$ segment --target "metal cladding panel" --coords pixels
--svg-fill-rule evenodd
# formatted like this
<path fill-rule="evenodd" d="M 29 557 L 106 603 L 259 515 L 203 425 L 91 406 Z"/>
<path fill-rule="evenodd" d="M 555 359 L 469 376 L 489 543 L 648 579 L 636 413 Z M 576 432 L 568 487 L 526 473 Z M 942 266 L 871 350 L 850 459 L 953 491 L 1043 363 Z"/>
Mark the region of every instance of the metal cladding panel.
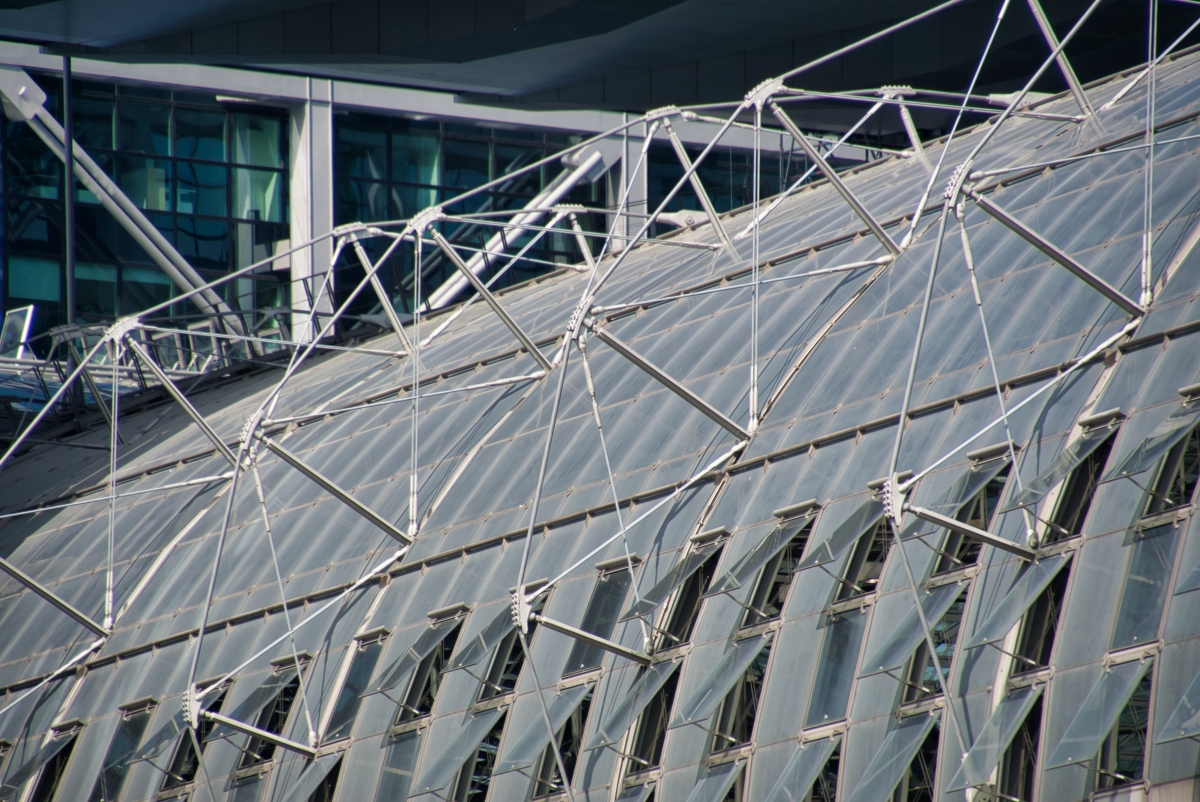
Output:
<path fill-rule="evenodd" d="M 404 798 L 414 777 L 449 783 L 466 762 L 510 754 L 522 737 L 550 741 L 534 694 L 583 696 L 582 686 L 560 687 L 572 638 L 540 627 L 511 693 L 496 710 L 483 690 L 499 653 L 494 637 L 467 662 L 462 658 L 491 621 L 506 636 L 526 546 L 525 581 L 552 579 L 545 615 L 575 627 L 581 622 L 600 562 L 637 554 L 636 587 L 648 591 L 686 557 L 689 537 L 722 527 L 730 531 L 713 576 L 727 573 L 777 529 L 776 509 L 816 500 L 805 569 L 787 577 L 780 620 L 769 622 L 771 653 L 744 761 L 710 767 L 711 735 L 689 722 L 666 735 L 654 794 L 659 802 L 681 802 L 699 785 L 723 799 L 728 779 L 756 800 L 817 770 L 792 758 L 840 736 L 841 796 L 882 796 L 900 779 L 933 723 L 926 711 L 896 723 L 902 684 L 866 665 L 913 606 L 903 554 L 921 594 L 969 591 L 941 718 L 943 790 L 959 766 L 951 733 L 962 723 L 968 748 L 985 727 L 1005 685 L 1003 648 L 1065 557 L 1042 553 L 1035 567 L 988 545 L 975 563 L 928 586 L 944 531 L 906 516 L 871 595 L 838 596 L 858 529 L 822 558 L 819 549 L 868 497 L 868 483 L 887 475 L 936 238 L 939 209 L 926 209 L 913 244 L 894 262 L 820 276 L 804 273 L 882 257 L 885 251 L 826 181 L 798 188 L 761 225 L 756 372 L 761 418 L 744 450 L 732 451 L 736 437 L 593 335 L 586 342 L 604 436 L 602 449 L 578 351 L 572 348 L 557 420 L 552 420 L 561 366 L 542 378 L 468 389 L 533 373 L 537 365 L 490 309 L 478 301 L 423 350 L 414 432 L 411 359 L 340 350 L 308 360 L 283 387 L 271 418 L 311 417 L 269 436 L 410 535 L 411 476 L 416 461 L 417 541 L 407 553 L 372 523 L 274 455 L 260 454 L 270 541 L 251 472 L 239 477 L 209 609 L 205 604 L 231 483 L 160 489 L 230 470 L 174 403 L 122 415 L 119 495 L 113 506 L 115 614 L 112 636 L 42 690 L 37 684 L 95 642 L 92 634 L 6 575 L 0 579 L 0 709 L 0 736 L 24 756 L 58 720 L 87 721 L 68 775 L 76 787 L 91 788 L 117 718 L 117 706 L 145 696 L 159 700 L 142 743 L 159 743 L 158 767 L 171 756 L 201 620 L 208 619 L 195 680 L 233 675 L 230 712 L 267 676 L 270 660 L 308 651 L 305 692 L 316 730 L 326 726 L 360 636 L 387 637 L 366 688 L 375 689 L 428 625 L 429 611 L 464 604 L 461 634 L 428 721 L 412 732 L 396 731 L 399 703 L 380 693 L 365 697 L 344 752 L 322 755 L 315 766 L 280 751 L 261 784 L 272 800 L 310 791 L 319 771 L 340 759 L 339 799 Z M 969 201 L 964 216 L 1001 392 L 999 398 L 956 220 L 947 223 L 896 469 L 920 473 L 906 500 L 932 509 L 969 469 L 968 452 L 1012 438 L 1022 450 L 1015 469 L 1026 484 L 1051 467 L 1081 417 L 1118 406 L 1125 415 L 1108 464 L 1117 467 L 1180 403 L 1178 389 L 1200 380 L 1196 257 L 1182 252 L 1196 225 L 1195 140 L 1156 149 L 1154 279 L 1179 258 L 1133 336 L 1149 340 L 1110 349 L 1045 391 L 1052 379 L 1122 329 L 1126 313 Z M 1155 784 L 1189 777 L 1198 755 L 1190 731 L 1200 650 L 1197 527 L 1180 523 L 1177 549 L 1153 563 L 1158 591 L 1138 606 L 1136 634 L 1113 641 L 1137 540 L 1126 536 L 1145 506 L 1144 491 L 1122 478 L 1099 486 L 1075 550 L 1042 705 L 1045 761 L 1087 698 L 1113 648 L 1163 646 L 1153 663 L 1155 729 L 1145 775 Z M 737 426 L 750 428 L 751 238 L 715 252 L 672 245 L 719 241 L 708 225 L 632 248 L 590 305 L 641 304 L 591 317 Z M 98 450 L 38 446 L 4 467 L 0 515 L 51 502 L 90 502 L 0 521 L 0 554 L 98 622 L 105 616 L 108 454 Z M 1129 297 L 1138 296 L 1144 156 L 1126 152 L 1034 171 L 985 194 Z M 593 682 L 591 710 L 578 741 L 599 745 L 578 760 L 576 799 L 624 798 L 636 714 L 609 727 L 639 674 L 629 656 L 606 653 Z M 1145 94 L 1139 85 L 1103 116 L 1104 134 L 1085 124 L 1019 117 L 1008 120 L 971 166 L 980 171 L 1092 151 L 1113 137 L 1142 137 Z M 721 657 L 764 633 L 738 633 L 754 574 L 736 592 L 708 596 L 660 684 L 677 683 L 674 713 L 702 689 Z M 551 359 L 590 276 L 566 270 L 496 294 L 503 307 Z M 893 157 L 843 176 L 877 219 L 910 218 L 928 179 L 917 160 Z M 274 369 L 192 394 L 194 405 L 232 444 L 280 378 Z M 1196 113 L 1200 57 L 1190 53 L 1160 66 L 1155 99 L 1159 120 Z M 611 641 L 634 653 L 650 649 L 688 583 L 676 583 L 645 620 L 618 624 Z M 1039 772 L 1041 799 L 1083 798 L 1084 771 L 1073 767 Z M 123 799 L 150 799 L 161 789 L 159 770 L 142 761 L 131 766 Z M 222 790 L 237 762 L 234 745 L 215 742 L 205 761 Z M 1014 544 L 1026 543 L 1022 511 L 997 513 L 987 531 Z M 946 165 L 961 163 L 990 125 L 960 132 L 948 146 Z M 531 781 L 512 771 L 493 784 L 492 799 L 524 798 Z M 304 744 L 309 725 L 295 707 L 282 735 Z M 533 502 L 549 427 L 555 432 L 535 517 Z M 751 208 L 721 217 L 731 235 L 746 228 Z M 1088 89 L 1097 106 L 1116 94 L 1117 80 Z M 1035 108 L 1070 115 L 1074 100 L 1065 95 Z M 1194 121 L 1159 132 L 1160 138 L 1194 135 Z M 75 442 L 104 447 L 107 432 L 95 429 Z M 373 349 L 398 349 L 390 333 L 364 343 Z M 1015 475 L 996 504 L 1003 510 L 1017 495 Z M 1061 491 L 1062 476 L 1037 489 L 1046 499 Z M 1012 730 L 1007 721 L 979 774 Z M 449 312 L 421 320 L 426 337 Z M 796 750 L 804 727 L 819 742 Z M 871 765 L 884 743 L 894 760 Z M 503 714 L 499 744 L 486 740 Z"/>

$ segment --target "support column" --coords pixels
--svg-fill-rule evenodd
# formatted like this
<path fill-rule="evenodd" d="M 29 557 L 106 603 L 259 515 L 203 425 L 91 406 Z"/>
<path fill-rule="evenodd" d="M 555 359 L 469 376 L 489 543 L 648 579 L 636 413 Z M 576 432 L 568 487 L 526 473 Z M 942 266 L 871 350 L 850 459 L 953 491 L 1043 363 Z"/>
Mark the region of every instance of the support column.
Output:
<path fill-rule="evenodd" d="M 293 247 L 332 230 L 334 223 L 332 82 L 309 78 L 308 83 L 308 100 L 292 105 L 289 122 L 290 148 L 290 236 Z M 320 320 L 310 329 L 305 312 L 311 310 L 310 299 L 315 298 L 325 280 L 333 254 L 333 241 L 326 239 L 291 255 L 291 308 L 305 311 L 292 313 L 293 339 L 299 342 L 309 342 L 321 328 Z M 334 307 L 331 298 L 325 297 L 316 304 L 319 312 L 332 313 Z"/>

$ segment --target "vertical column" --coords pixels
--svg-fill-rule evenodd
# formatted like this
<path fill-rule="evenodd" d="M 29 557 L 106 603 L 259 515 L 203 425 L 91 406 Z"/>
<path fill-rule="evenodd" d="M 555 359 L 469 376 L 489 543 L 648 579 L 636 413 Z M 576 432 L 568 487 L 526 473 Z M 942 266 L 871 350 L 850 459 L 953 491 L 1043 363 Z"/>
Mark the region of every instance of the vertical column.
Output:
<path fill-rule="evenodd" d="M 308 100 L 292 105 L 290 116 L 290 169 L 291 241 L 294 246 L 331 231 L 334 225 L 333 162 L 333 124 L 332 81 L 309 79 L 308 84 Z M 293 336 L 300 341 L 310 340 L 320 329 L 320 320 L 310 331 L 306 313 L 311 309 L 310 298 L 315 298 L 326 278 L 333 252 L 333 242 L 327 239 L 291 255 L 291 299 Z M 331 298 L 326 294 L 317 305 L 319 312 L 332 312 L 334 306 Z"/>

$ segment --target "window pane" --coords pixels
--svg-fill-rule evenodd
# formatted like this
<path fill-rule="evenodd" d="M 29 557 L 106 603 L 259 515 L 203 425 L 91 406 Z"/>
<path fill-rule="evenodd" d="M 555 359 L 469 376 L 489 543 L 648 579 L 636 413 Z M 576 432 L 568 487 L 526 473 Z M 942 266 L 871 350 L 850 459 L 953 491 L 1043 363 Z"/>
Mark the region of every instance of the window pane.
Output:
<path fill-rule="evenodd" d="M 130 761 L 137 749 L 139 743 L 149 723 L 153 708 L 124 715 L 117 728 L 104 759 L 103 764 L 90 798 L 91 802 L 115 802 L 119 797 L 130 767 Z"/>
<path fill-rule="evenodd" d="M 585 749 L 589 750 L 618 743 L 632 724 L 677 670 L 680 664 L 677 660 L 656 664 L 645 670 L 636 681 L 628 693 L 601 724 Z"/>
<path fill-rule="evenodd" d="M 408 133 L 392 133 L 392 180 L 427 185 L 436 185 L 441 183 L 440 168 L 440 145 L 437 132 L 428 134 Z"/>
<path fill-rule="evenodd" d="M 1173 522 L 1168 524 L 1137 533 L 1138 539 L 1134 546 L 1124 586 L 1111 648 L 1116 649 L 1156 639 L 1171 576 L 1179 531 L 1177 524 Z"/>
<path fill-rule="evenodd" d="M 822 772 L 834 750 L 840 742 L 841 736 L 837 736 L 806 744 L 797 750 L 784 768 L 775 784 L 767 795 L 766 802 L 795 802 L 808 799 L 807 795 Z"/>
<path fill-rule="evenodd" d="M 375 222 L 389 219 L 389 189 L 387 183 L 340 178 L 337 185 L 337 214 L 339 222 Z"/>
<path fill-rule="evenodd" d="M 550 742 L 549 733 L 539 711 L 533 723 L 505 750 L 504 755 L 495 765 L 494 775 L 527 768 L 533 764 Z M 591 685 L 585 684 L 566 689 L 556 695 L 553 688 L 550 693 L 552 698 L 546 700 L 546 707 L 553 730 L 557 732 L 562 729 L 567 720 L 591 690 Z"/>
<path fill-rule="evenodd" d="M 798 568 L 803 569 L 834 561 L 844 553 L 846 549 L 878 522 L 883 515 L 883 505 L 880 499 L 872 497 L 864 501 L 823 540 L 811 547 L 809 552 Z"/>
<path fill-rule="evenodd" d="M 908 772 L 915 756 L 938 721 L 937 717 L 923 714 L 907 717 L 892 730 L 887 735 L 858 781 L 849 797 L 849 802 L 878 802 L 887 798 Z"/>
<path fill-rule="evenodd" d="M 361 701 L 361 696 L 367 687 L 382 649 L 382 644 L 379 640 L 367 644 L 355 645 L 357 652 L 354 656 L 348 673 L 335 704 L 334 710 L 322 741 L 328 742 L 350 735 Z"/>
<path fill-rule="evenodd" d="M 804 727 L 810 727 L 844 718 L 865 629 L 866 616 L 855 610 L 835 616 L 826 625 L 821 657 L 810 700 Z"/>
<path fill-rule="evenodd" d="M 507 708 L 499 708 L 479 713 L 466 722 L 455 737 L 435 754 L 428 755 L 422 766 L 422 773 L 414 783 L 412 795 L 443 789 L 453 780 L 466 761 L 475 754 L 486 736 L 505 714 Z"/>
<path fill-rule="evenodd" d="M 1197 674 L 1170 716 L 1164 725 L 1159 728 L 1160 735 L 1158 739 L 1160 743 L 1194 737 L 1200 733 L 1200 674 Z"/>
<path fill-rule="evenodd" d="M 670 725 L 673 728 L 706 719 L 710 716 L 735 683 L 740 679 L 759 654 L 769 644 L 771 632 L 767 634 L 739 641 L 727 652 L 690 699 L 680 706 Z"/>
<path fill-rule="evenodd" d="M 119 132 L 119 149 L 123 151 L 164 156 L 170 155 L 170 126 L 171 108 L 165 105 L 154 105 L 124 101 L 120 105 Z"/>
<path fill-rule="evenodd" d="M 113 266 L 77 263 L 75 267 L 76 310 L 79 314 L 101 317 L 114 317 L 117 313 L 117 268 Z"/>
<path fill-rule="evenodd" d="M 443 182 L 446 186 L 461 190 L 475 187 L 488 182 L 490 175 L 490 144 L 485 142 L 460 141 L 447 139 L 444 144 L 445 172 Z"/>
<path fill-rule="evenodd" d="M 286 789 L 286 793 L 282 797 L 281 802 L 308 802 L 329 775 L 339 768 L 343 753 L 338 753 L 321 756 L 304 767 L 301 772 Z M 284 788 L 276 788 L 277 795 Z"/>
<path fill-rule="evenodd" d="M 375 798 L 376 802 L 393 802 L 406 799 L 413 779 L 413 773 L 419 753 L 422 737 L 422 731 L 410 731 L 395 737 L 388 746 L 383 768 Z"/>
<path fill-rule="evenodd" d="M 771 531 L 768 535 L 746 554 L 730 569 L 714 580 L 707 595 L 731 592 L 741 588 L 752 581 L 758 572 L 794 538 L 801 530 L 806 528 L 811 524 L 811 520 L 792 522 L 781 525 Z"/>
<path fill-rule="evenodd" d="M 121 285 L 119 303 L 120 315 L 133 314 L 170 300 L 174 287 L 172 280 L 158 269 L 139 268 L 126 266 L 121 269 Z"/>
<path fill-rule="evenodd" d="M 51 199 L 58 199 L 62 178 L 63 164 L 33 133 L 22 124 L 8 122 L 4 152 L 4 173 L 5 189 L 8 194 Z"/>
<path fill-rule="evenodd" d="M 239 168 L 234 168 L 234 216 L 243 219 L 273 222 L 286 222 L 286 210 L 282 195 L 284 188 L 283 173 Z"/>
<path fill-rule="evenodd" d="M 1033 706 L 1041 696 L 1044 686 L 1040 684 L 1018 689 L 1002 700 L 970 748 L 958 772 L 953 779 L 948 790 L 954 791 L 969 787 L 976 787 L 986 783 Z"/>
<path fill-rule="evenodd" d="M 1087 432 L 1062 450 L 1049 468 L 1031 481 L 1025 484 L 1024 489 L 1017 493 L 1010 504 L 1006 506 L 1006 510 L 1035 504 L 1061 482 L 1093 452 L 1111 438 L 1115 431 L 1110 427 L 1104 427 Z"/>
<path fill-rule="evenodd" d="M 1046 770 L 1089 761 L 1094 758 L 1102 742 L 1112 728 L 1139 682 L 1153 666 L 1153 660 L 1142 662 L 1134 661 L 1113 666 L 1102 674 L 1082 704 L 1045 765 Z"/>
<path fill-rule="evenodd" d="M 339 178 L 351 176 L 361 178 L 380 180 L 387 178 L 387 142 L 386 121 L 378 120 L 375 127 L 371 127 L 374 120 L 364 120 L 360 117 L 353 123 L 339 122 L 337 129 L 337 169 Z"/>
<path fill-rule="evenodd" d="M 1118 465 L 1105 473 L 1102 482 L 1124 477 L 1137 475 L 1150 469 L 1200 421 L 1200 405 L 1180 407 L 1150 433 L 1143 442 Z"/>
<path fill-rule="evenodd" d="M 171 211 L 172 165 L 170 161 L 121 156 L 119 182 L 122 190 L 134 204 L 143 209 L 157 211 Z"/>
<path fill-rule="evenodd" d="M 699 569 L 718 548 L 717 544 L 708 544 L 684 555 L 665 577 L 658 581 L 652 588 L 640 592 L 638 600 L 633 602 L 620 617 L 621 621 L 654 612 L 684 581 Z"/>
<path fill-rule="evenodd" d="M 910 608 L 902 620 L 893 627 L 890 635 L 870 658 L 864 661 L 860 677 L 889 670 L 904 665 L 913 652 L 924 640 L 924 633 L 914 604 Z M 949 584 L 923 594 L 922 607 L 927 621 L 939 623 L 963 590 L 956 584 Z M 910 593 L 906 602 L 911 600 Z"/>
<path fill-rule="evenodd" d="M 113 100 L 87 97 L 73 97 L 72 109 L 73 135 L 77 144 L 86 150 L 113 150 L 114 140 L 115 104 Z"/>
<path fill-rule="evenodd" d="M 932 625 L 931 637 L 934 653 L 932 658 L 923 637 L 912 660 L 904 693 L 904 701 L 912 702 L 940 694 L 941 684 L 949 679 L 950 668 L 955 654 L 965 605 L 967 591 L 964 589 L 954 600 L 941 618 Z"/>
<path fill-rule="evenodd" d="M 19 766 L 9 766 L 3 785 L 0 785 L 0 797 L 9 796 L 14 793 L 49 762 L 75 740 L 76 733 L 57 736 L 42 746 L 27 760 Z"/>
<path fill-rule="evenodd" d="M 410 647 L 382 673 L 382 679 L 376 684 L 373 692 L 389 690 L 407 681 L 409 672 L 420 663 L 453 632 L 457 641 L 456 630 L 460 623 L 458 618 L 449 618 L 434 623 L 418 637 L 415 643 Z"/>
<path fill-rule="evenodd" d="M 628 570 L 619 570 L 599 576 L 579 629 L 605 639 L 610 639 L 617 622 L 618 614 L 628 592 L 632 577 Z M 576 640 L 566 663 L 565 674 L 600 667 L 606 652 L 600 647 Z"/>
<path fill-rule="evenodd" d="M 275 701 L 280 692 L 298 675 L 293 666 L 268 676 L 242 701 L 227 715 L 237 721 L 254 723 L 267 705 Z M 218 725 L 209 733 L 209 739 L 233 735 L 233 731 L 223 725 Z"/>
<path fill-rule="evenodd" d="M 286 154 L 283 143 L 283 126 L 280 118 L 243 114 L 235 114 L 231 116 L 233 153 L 233 162 L 262 167 L 281 168 L 286 166 Z"/>
<path fill-rule="evenodd" d="M 723 700 L 713 726 L 714 735 L 712 749 L 718 751 L 749 743 L 753 734 L 770 653 L 769 644 L 758 652 Z"/>
<path fill-rule="evenodd" d="M 11 255 L 8 260 L 8 296 L 35 301 L 46 301 L 56 304 L 60 302 L 61 267 L 57 260 L 53 261 Z"/>
<path fill-rule="evenodd" d="M 177 249 L 196 268 L 206 268 L 224 272 L 229 269 L 229 225 L 226 221 L 179 217 L 178 224 Z"/>
<path fill-rule="evenodd" d="M 512 614 L 510 608 L 504 604 L 494 616 L 477 635 L 467 641 L 452 662 L 450 670 L 472 666 L 479 662 L 498 645 L 503 638 L 513 629 Z"/>
<path fill-rule="evenodd" d="M 740 775 L 745 765 L 744 759 L 739 761 L 722 764 L 714 767 L 697 781 L 696 785 L 691 793 L 687 798 L 687 802 L 720 802 L 725 799 L 729 791 Z"/>
<path fill-rule="evenodd" d="M 224 217 L 227 213 L 228 174 L 224 166 L 177 162 L 177 212 L 189 215 L 193 214 Z"/>
<path fill-rule="evenodd" d="M 215 161 L 226 161 L 225 128 L 226 115 L 222 112 L 211 112 L 187 109 L 177 109 L 175 118 L 176 128 L 176 155 L 181 157 Z"/>
<path fill-rule="evenodd" d="M 1070 553 L 1046 558 L 1028 567 L 994 610 L 965 645 L 963 649 L 970 649 L 1002 640 L 1039 596 L 1071 559 Z"/>

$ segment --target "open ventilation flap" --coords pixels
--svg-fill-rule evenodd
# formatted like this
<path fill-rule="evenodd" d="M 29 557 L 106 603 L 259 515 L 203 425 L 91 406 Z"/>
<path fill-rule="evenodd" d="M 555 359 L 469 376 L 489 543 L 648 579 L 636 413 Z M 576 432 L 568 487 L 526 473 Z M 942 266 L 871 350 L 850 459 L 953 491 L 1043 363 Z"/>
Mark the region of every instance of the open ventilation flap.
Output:
<path fill-rule="evenodd" d="M 673 728 L 702 721 L 712 715 L 716 708 L 762 650 L 770 643 L 773 633 L 769 632 L 739 641 L 729 650 L 688 700 L 679 707 L 669 727 Z"/>
<path fill-rule="evenodd" d="M 744 760 L 717 765 L 709 770 L 707 774 L 700 778 L 687 798 L 687 802 L 722 802 L 726 797 L 746 765 Z"/>
<path fill-rule="evenodd" d="M 458 616 L 433 622 L 417 639 L 382 675 L 376 686 L 365 695 L 387 691 L 407 682 L 410 673 L 437 647 L 450 635 L 461 620 Z"/>
<path fill-rule="evenodd" d="M 484 739 L 507 710 L 506 706 L 478 713 L 464 724 L 457 735 L 436 754 L 427 753 L 421 773 L 414 782 L 410 790 L 410 796 L 441 790 L 453 781 L 464 763 L 476 753 Z"/>
<path fill-rule="evenodd" d="M 629 728 L 679 668 L 681 663 L 677 660 L 673 660 L 656 664 L 642 672 L 629 691 L 603 721 L 597 729 L 595 734 L 585 747 L 585 751 L 619 743 Z"/>
<path fill-rule="evenodd" d="M 969 787 L 977 787 L 985 784 L 999 764 L 1005 752 L 1036 702 L 1041 698 L 1044 685 L 1038 684 L 1017 689 L 1001 701 L 963 759 L 962 765 L 952 780 L 948 789 L 951 793 Z"/>
<path fill-rule="evenodd" d="M 962 648 L 966 650 L 1001 641 L 1055 578 L 1072 559 L 1071 553 L 1052 556 L 1030 565 L 1020 577 L 987 619 L 982 623 Z"/>
<path fill-rule="evenodd" d="M 869 659 L 865 660 L 859 678 L 888 671 L 902 666 L 923 641 L 925 634 L 914 604 L 901 621 L 893 627 L 889 636 Z M 932 627 L 944 616 L 964 590 L 957 582 L 937 588 L 924 594 L 922 604 L 926 619 Z"/>
<path fill-rule="evenodd" d="M 1190 738 L 1197 738 L 1200 734 L 1200 675 L 1198 673 L 1185 692 L 1165 724 L 1158 729 L 1160 733 L 1155 742 L 1161 743 Z"/>
<path fill-rule="evenodd" d="M 949 516 L 955 516 L 962 507 L 1010 465 L 1011 461 L 1007 455 L 1002 457 L 983 460 L 973 463 L 937 501 L 927 507 L 930 511 Z M 919 537 L 929 532 L 920 532 L 915 534 L 909 534 L 905 538 Z"/>
<path fill-rule="evenodd" d="M 527 769 L 537 761 L 551 740 L 549 732 L 542 721 L 537 721 L 524 731 L 520 736 L 506 751 L 493 770 L 494 775 Z M 551 725 L 555 733 L 559 732 L 576 709 L 591 690 L 591 684 L 582 684 L 564 690 L 547 701 L 546 706 Z"/>
<path fill-rule="evenodd" d="M 228 717 L 237 721 L 252 724 L 267 705 L 274 701 L 279 694 L 298 674 L 294 664 L 290 667 L 284 668 L 266 678 L 250 695 L 228 714 Z M 208 734 L 204 740 L 213 740 L 234 734 L 230 727 L 217 723 Z"/>
<path fill-rule="evenodd" d="M 505 603 L 481 631 L 465 643 L 451 662 L 447 670 L 453 670 L 476 665 L 497 648 L 504 638 L 514 627 L 511 607 Z"/>
<path fill-rule="evenodd" d="M 652 782 L 648 784 L 635 786 L 626 790 L 617 797 L 615 802 L 645 802 L 651 795 L 654 792 L 655 786 Z"/>
<path fill-rule="evenodd" d="M 1137 475 L 1153 468 L 1166 453 L 1189 433 L 1200 421 L 1200 403 L 1185 404 L 1174 411 L 1147 436 L 1143 442 L 1118 465 L 1108 470 L 1100 480 L 1101 483 Z"/>
<path fill-rule="evenodd" d="M 56 733 L 48 742 L 44 744 L 26 760 L 18 766 L 10 767 L 5 776 L 3 784 L 0 784 L 0 800 L 6 800 L 15 799 L 21 787 L 39 772 L 46 764 L 71 743 L 78 734 L 78 730 L 71 730 L 63 733 Z"/>
<path fill-rule="evenodd" d="M 705 543 L 686 553 L 672 568 L 665 577 L 648 590 L 640 593 L 640 597 L 623 612 L 619 620 L 621 622 L 634 618 L 651 614 L 677 589 L 706 562 L 709 557 L 721 546 L 721 541 Z"/>
<path fill-rule="evenodd" d="M 765 802 L 795 802 L 808 799 L 808 794 L 840 741 L 840 734 L 833 737 L 801 744 L 783 769 L 778 779 L 767 796 Z"/>
<path fill-rule="evenodd" d="M 1141 680 L 1152 667 L 1153 659 L 1133 661 L 1112 666 L 1103 672 L 1083 702 L 1045 765 L 1046 770 L 1085 763 L 1093 759 Z"/>
<path fill-rule="evenodd" d="M 308 802 L 320 785 L 342 760 L 343 752 L 338 752 L 321 756 L 304 766 L 300 773 L 287 788 L 285 795 L 281 798 L 281 802 Z"/>
<path fill-rule="evenodd" d="M 730 569 L 713 580 L 709 590 L 705 593 L 705 597 L 735 592 L 755 580 L 760 570 L 792 540 L 803 531 L 811 527 L 813 520 L 813 515 L 805 518 L 790 520 L 775 527 L 768 535 L 746 554 Z"/>
<path fill-rule="evenodd" d="M 808 553 L 796 568 L 801 570 L 835 561 L 853 544 L 876 525 L 883 516 L 884 509 L 882 500 L 873 495 L 858 506 L 849 516 L 839 524 L 827 538 L 808 549 Z"/>
<path fill-rule="evenodd" d="M 937 715 L 917 714 L 906 718 L 888 733 L 864 771 L 849 797 L 849 802 L 877 802 L 888 798 L 904 776 L 917 753 L 932 729 L 939 722 Z"/>
<path fill-rule="evenodd" d="M 1037 504 L 1052 490 L 1070 475 L 1072 471 L 1115 434 L 1115 427 L 1102 427 L 1084 432 L 1082 436 L 1064 448 L 1049 468 L 1024 486 L 1022 490 L 1015 495 L 1011 502 L 1000 510 L 1001 513 Z"/>

